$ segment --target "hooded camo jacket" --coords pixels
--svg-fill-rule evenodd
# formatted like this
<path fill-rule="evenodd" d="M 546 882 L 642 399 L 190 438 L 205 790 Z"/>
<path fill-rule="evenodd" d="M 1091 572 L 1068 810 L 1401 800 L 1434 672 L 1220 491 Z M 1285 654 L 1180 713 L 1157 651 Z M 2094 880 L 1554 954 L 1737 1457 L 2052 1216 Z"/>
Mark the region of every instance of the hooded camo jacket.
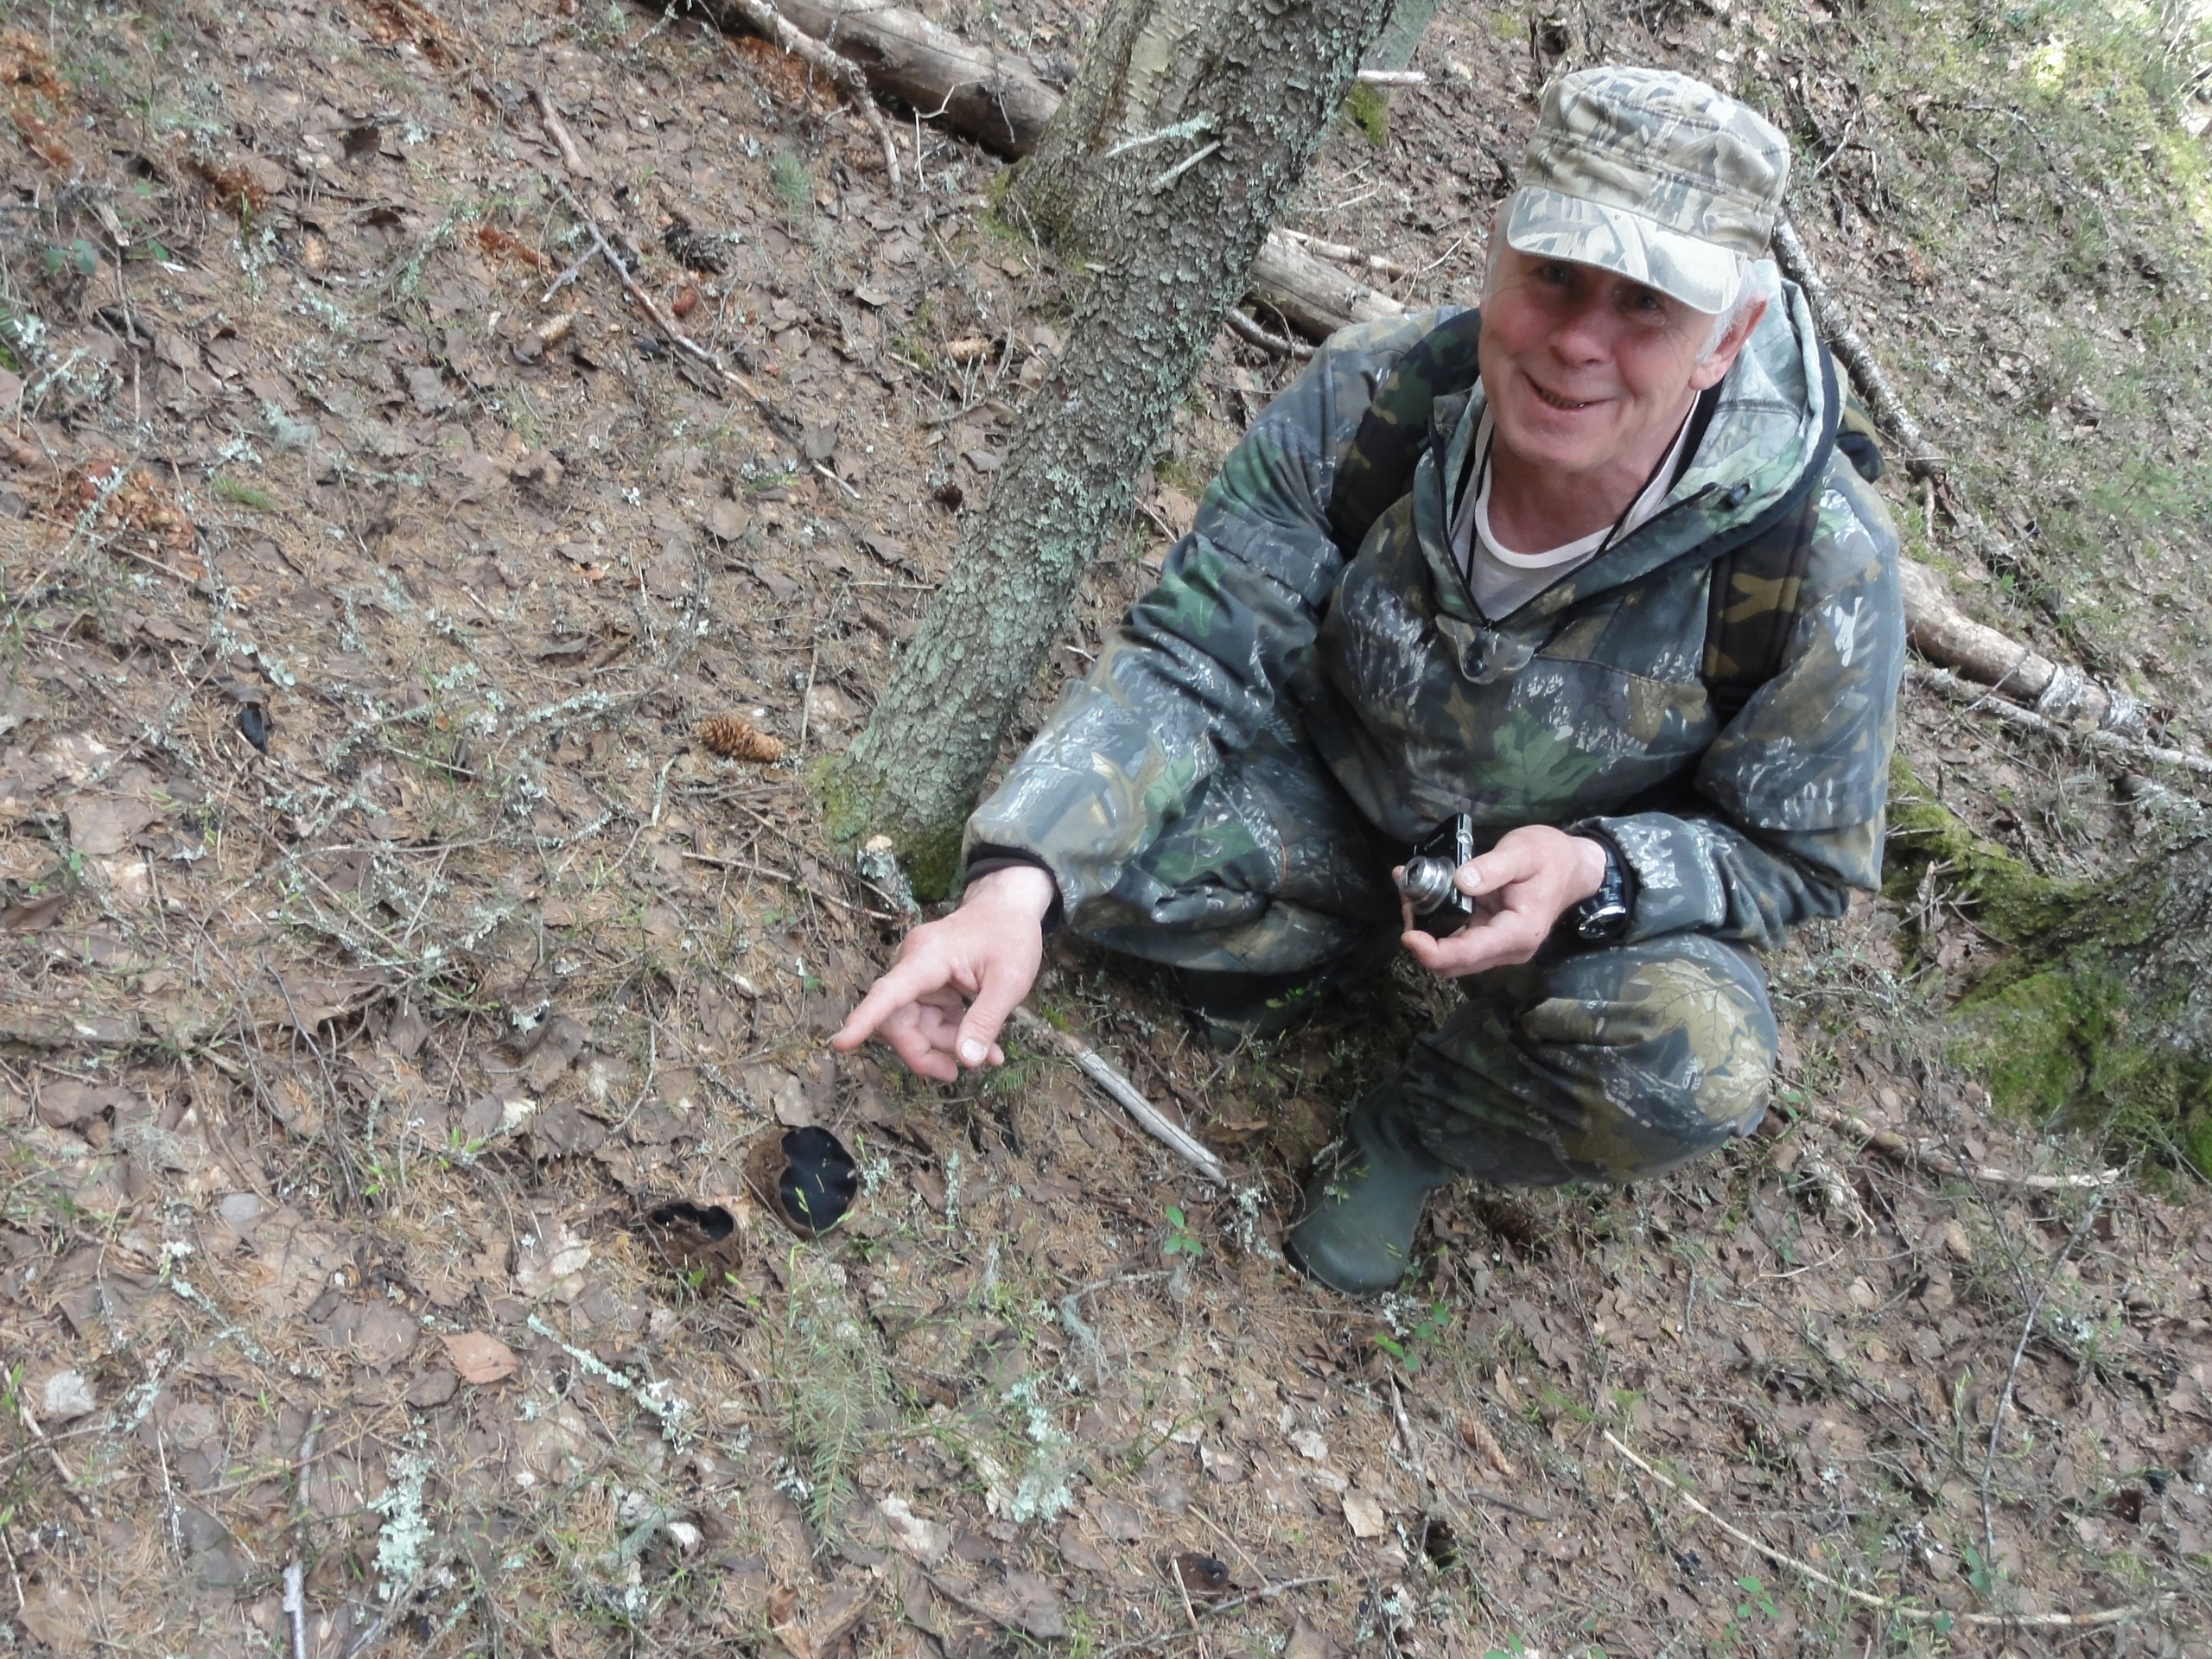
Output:
<path fill-rule="evenodd" d="M 1656 517 L 1510 614 L 1488 620 L 1474 604 L 1448 542 L 1483 394 L 1440 399 L 1410 493 L 1379 518 L 1349 561 L 1331 538 L 1328 509 L 1333 479 L 1380 380 L 1452 308 L 1339 332 L 1255 422 L 1206 491 L 1192 531 L 1167 555 L 1162 575 L 969 824 L 969 847 L 1027 855 L 1051 871 L 1070 918 L 1103 904 L 1207 776 L 1264 728 L 1299 729 L 1367 819 L 1389 840 L 1410 847 L 1464 810 L 1488 840 L 1529 823 L 1606 834 L 1633 872 L 1637 894 L 1625 941 L 1689 930 L 1769 948 L 1798 921 L 1842 911 L 1846 888 L 1877 886 L 1904 634 L 1895 532 L 1883 505 L 1840 454 L 1815 455 L 1834 391 L 1803 298 L 1764 264 L 1755 268 L 1772 302 L 1727 378 L 1704 437 Z M 1713 543 L 1782 500 L 1815 463 L 1825 468 L 1804 589 L 1781 671 L 1723 728 L 1701 680 Z"/>

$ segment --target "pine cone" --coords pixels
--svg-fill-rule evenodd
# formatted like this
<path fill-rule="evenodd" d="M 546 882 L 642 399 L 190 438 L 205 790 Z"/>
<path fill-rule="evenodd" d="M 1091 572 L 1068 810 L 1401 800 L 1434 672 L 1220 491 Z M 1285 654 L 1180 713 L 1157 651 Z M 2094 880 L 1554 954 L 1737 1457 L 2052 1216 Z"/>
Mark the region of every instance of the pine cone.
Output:
<path fill-rule="evenodd" d="M 706 719 L 697 731 L 702 743 L 714 753 L 726 758 L 763 765 L 777 761 L 785 752 L 781 740 L 762 732 L 742 716 L 721 715 Z"/>

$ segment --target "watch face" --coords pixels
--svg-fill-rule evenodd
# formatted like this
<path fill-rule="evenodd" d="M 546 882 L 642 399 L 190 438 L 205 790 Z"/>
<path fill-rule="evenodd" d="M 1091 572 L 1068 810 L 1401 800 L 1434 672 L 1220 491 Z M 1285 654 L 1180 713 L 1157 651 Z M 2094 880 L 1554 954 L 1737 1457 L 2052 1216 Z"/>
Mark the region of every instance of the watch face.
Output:
<path fill-rule="evenodd" d="M 1585 940 L 1599 940 L 1611 938 L 1624 929 L 1629 917 L 1629 906 L 1617 896 L 1602 896 L 1585 902 L 1586 907 L 1578 920 L 1578 933 Z"/>

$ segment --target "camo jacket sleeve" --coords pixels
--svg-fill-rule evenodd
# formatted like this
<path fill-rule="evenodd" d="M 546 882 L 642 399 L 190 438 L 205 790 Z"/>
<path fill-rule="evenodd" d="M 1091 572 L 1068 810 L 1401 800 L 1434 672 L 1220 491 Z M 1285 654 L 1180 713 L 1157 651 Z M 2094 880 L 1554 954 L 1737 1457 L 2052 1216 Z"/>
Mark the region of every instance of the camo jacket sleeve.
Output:
<path fill-rule="evenodd" d="M 1778 676 L 1761 689 L 1708 750 L 1696 773 L 1695 792 L 1712 810 L 1598 817 L 1575 827 L 1605 834 L 1634 874 L 1637 890 L 1624 942 L 1691 930 L 1770 950 L 1795 924 L 1844 911 L 1847 889 L 1878 887 L 1889 773 L 1905 641 L 1896 531 L 1879 499 L 1840 455 L 1830 461 L 1807 581 L 1810 587 Z"/>
<path fill-rule="evenodd" d="M 1248 745 L 1274 710 L 1287 664 L 1311 647 L 1344 561 L 1331 536 L 1327 510 L 1337 467 L 1379 383 L 1404 352 L 1459 307 L 1346 329 L 1332 337 L 1289 389 L 1269 403 L 1205 492 L 1192 531 L 1168 552 L 1159 583 L 1138 602 L 1084 679 L 1071 687 L 1000 785 L 968 821 L 966 849 L 1028 855 L 1051 871 L 1067 911 L 1108 893 L 1228 752 Z"/>

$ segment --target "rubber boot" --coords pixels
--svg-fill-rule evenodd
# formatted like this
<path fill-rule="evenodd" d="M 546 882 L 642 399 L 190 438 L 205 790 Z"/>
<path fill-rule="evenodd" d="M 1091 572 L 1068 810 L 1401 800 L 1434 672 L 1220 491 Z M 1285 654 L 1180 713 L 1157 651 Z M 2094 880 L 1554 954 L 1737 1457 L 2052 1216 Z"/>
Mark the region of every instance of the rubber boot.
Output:
<path fill-rule="evenodd" d="M 1319 971 L 1274 975 L 1182 969 L 1177 974 L 1181 999 L 1210 1046 L 1217 1052 L 1230 1052 L 1247 1042 L 1282 1036 L 1302 1024 L 1321 1008 Z"/>
<path fill-rule="evenodd" d="M 1414 1132 L 1394 1091 L 1386 1087 L 1368 1096 L 1347 1116 L 1343 1127 L 1344 1144 L 1332 1160 L 1316 1170 L 1306 1190 L 1306 1215 L 1285 1237 L 1285 1251 L 1293 1263 L 1313 1279 L 1349 1296 L 1372 1297 L 1391 1289 L 1408 1268 L 1413 1242 L 1428 1194 L 1452 1180 L 1456 1172 L 1435 1160 Z"/>

